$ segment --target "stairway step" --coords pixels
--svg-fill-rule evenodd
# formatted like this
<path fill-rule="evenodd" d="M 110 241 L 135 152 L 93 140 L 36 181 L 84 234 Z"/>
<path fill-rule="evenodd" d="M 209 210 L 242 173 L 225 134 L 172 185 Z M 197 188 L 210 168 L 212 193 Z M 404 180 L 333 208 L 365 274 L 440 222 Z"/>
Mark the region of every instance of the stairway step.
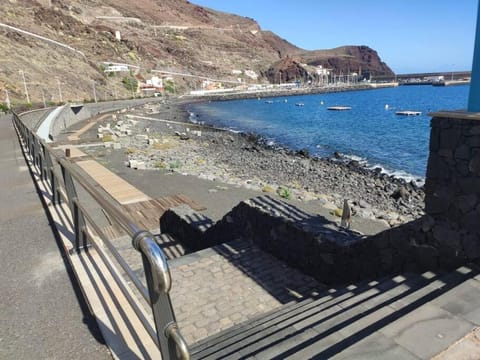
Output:
<path fill-rule="evenodd" d="M 342 308 L 338 305 L 356 298 L 360 302 L 366 291 L 371 291 L 373 286 L 378 285 L 378 282 L 368 282 L 366 281 L 356 286 L 344 287 L 337 290 L 325 291 L 317 297 L 305 300 L 299 303 L 287 305 L 278 310 L 259 316 L 255 319 L 224 331 L 203 340 L 195 344 L 192 348 L 192 353 L 195 358 L 207 358 L 211 355 L 214 357 L 219 355 L 215 352 L 220 351 L 225 355 L 227 349 L 233 353 L 247 347 L 253 343 L 258 343 L 261 338 L 267 338 L 272 341 L 272 336 L 275 338 L 284 336 L 282 329 L 286 329 L 291 332 L 290 326 L 300 321 L 307 321 L 309 317 L 322 312 L 324 316 L 342 311 Z M 278 337 L 275 333 L 279 333 Z"/>
<path fill-rule="evenodd" d="M 288 350 L 315 339 L 315 351 L 319 352 L 323 348 L 328 348 L 351 335 L 360 331 L 365 327 L 380 321 L 396 310 L 389 307 L 389 301 L 394 301 L 401 298 L 407 292 L 413 293 L 430 281 L 418 275 L 408 275 L 404 277 L 384 278 L 379 282 L 369 283 L 365 282 L 353 289 L 348 287 L 342 288 L 332 293 L 325 292 L 315 299 L 304 300 L 300 303 L 283 307 L 278 311 L 274 311 L 264 316 L 225 331 L 195 344 L 192 348 L 192 357 L 196 359 L 213 359 L 235 357 L 255 357 L 261 359 L 287 355 Z M 382 299 L 376 308 L 369 307 L 370 302 L 381 295 Z"/>

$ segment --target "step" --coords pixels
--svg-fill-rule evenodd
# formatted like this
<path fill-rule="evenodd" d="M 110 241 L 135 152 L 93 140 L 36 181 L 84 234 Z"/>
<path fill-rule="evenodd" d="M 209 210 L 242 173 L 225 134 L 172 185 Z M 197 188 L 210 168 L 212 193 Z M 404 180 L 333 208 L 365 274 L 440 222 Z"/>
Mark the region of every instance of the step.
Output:
<path fill-rule="evenodd" d="M 251 319 L 292 302 L 299 302 L 316 295 L 325 288 L 315 280 L 287 266 L 282 262 L 249 242 L 237 240 L 206 249 L 169 261 L 173 281 L 171 293 L 172 302 L 180 329 L 189 344 Z"/>
<path fill-rule="evenodd" d="M 465 319 L 458 319 L 455 315 L 435 306 L 435 302 L 451 293 L 451 290 L 468 281 L 477 283 L 477 280 L 470 279 L 472 273 L 459 271 L 448 274 L 437 274 L 427 273 L 420 275 L 412 274 L 382 279 L 376 283 L 362 284 L 355 289 L 340 288 L 336 291 L 322 293 L 318 298 L 287 306 L 196 343 L 191 349 L 193 359 L 223 359 L 254 358 L 258 359 L 283 358 L 301 359 L 312 358 L 355 358 L 364 353 L 369 353 L 363 358 L 427 358 L 438 353 L 463 336 L 462 334 L 475 324 Z M 410 339 L 402 343 L 404 334 L 398 332 L 404 318 L 413 322 L 416 316 L 423 317 L 428 321 L 437 322 L 440 314 L 457 326 L 450 328 L 445 323 L 438 323 L 439 330 L 443 327 L 444 337 L 426 344 Z M 480 283 L 477 289 L 473 284 L 469 289 L 478 290 L 475 296 L 480 294 Z M 424 336 L 436 337 L 424 330 Z M 435 327 L 429 331 L 435 332 Z"/>
<path fill-rule="evenodd" d="M 231 353 L 234 354 L 247 346 L 258 343 L 260 339 L 268 339 L 268 341 L 273 341 L 277 338 L 276 334 L 284 328 L 290 331 L 289 327 L 294 324 L 300 321 L 306 321 L 315 314 L 322 312 L 325 316 L 340 311 L 340 304 L 350 302 L 359 301 L 366 296 L 369 291 L 373 291 L 378 282 L 365 282 L 355 286 L 344 287 L 337 290 L 331 289 L 321 294 L 315 299 L 309 299 L 296 304 L 286 306 L 277 311 L 273 311 L 265 316 L 261 316 L 248 323 L 244 323 L 236 329 L 230 329 L 221 334 L 217 337 L 213 337 L 204 340 L 194 345 L 192 352 L 195 358 L 198 353 L 200 358 L 214 358 L 218 355 L 217 351 L 222 351 L 223 355 Z M 281 332 L 279 337 L 283 337 L 283 332 Z"/>

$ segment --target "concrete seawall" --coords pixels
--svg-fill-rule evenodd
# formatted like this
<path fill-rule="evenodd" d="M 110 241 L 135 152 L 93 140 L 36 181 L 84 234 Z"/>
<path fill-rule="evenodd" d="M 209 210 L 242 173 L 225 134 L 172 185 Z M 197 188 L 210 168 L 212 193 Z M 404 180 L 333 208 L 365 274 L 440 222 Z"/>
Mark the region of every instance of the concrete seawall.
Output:
<path fill-rule="evenodd" d="M 157 102 L 162 101 L 162 98 L 144 98 L 138 99 L 116 101 L 84 104 L 68 104 L 63 106 L 63 108 L 56 118 L 51 123 L 49 129 L 49 138 L 54 141 L 60 133 L 78 122 L 86 120 L 98 114 L 137 106 L 152 102 Z"/>

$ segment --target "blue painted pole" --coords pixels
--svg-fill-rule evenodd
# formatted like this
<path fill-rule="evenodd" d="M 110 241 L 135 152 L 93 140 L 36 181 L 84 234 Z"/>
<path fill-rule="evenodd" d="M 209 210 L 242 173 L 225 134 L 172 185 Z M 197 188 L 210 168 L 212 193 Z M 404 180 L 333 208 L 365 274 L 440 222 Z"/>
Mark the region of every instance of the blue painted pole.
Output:
<path fill-rule="evenodd" d="M 477 21 L 475 41 L 473 60 L 470 88 L 469 94 L 468 109 L 469 112 L 480 112 L 480 6 L 479 4 L 477 14 Z"/>

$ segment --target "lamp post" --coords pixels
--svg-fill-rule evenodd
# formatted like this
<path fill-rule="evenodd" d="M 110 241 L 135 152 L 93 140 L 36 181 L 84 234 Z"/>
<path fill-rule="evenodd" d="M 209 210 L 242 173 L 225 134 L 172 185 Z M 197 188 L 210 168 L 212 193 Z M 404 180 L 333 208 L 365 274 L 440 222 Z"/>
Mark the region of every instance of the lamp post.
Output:
<path fill-rule="evenodd" d="M 19 72 L 23 80 L 24 89 L 26 98 L 27 99 L 27 103 L 30 103 L 30 100 L 27 87 L 24 71 L 23 70 L 19 70 Z"/>
<path fill-rule="evenodd" d="M 10 109 L 11 107 L 11 105 L 8 91 L 9 90 L 5 89 L 6 97 L 6 103 L 7 109 Z"/>
<path fill-rule="evenodd" d="M 57 77 L 56 81 L 57 79 L 57 84 L 59 95 L 59 101 L 62 102 L 63 102 L 63 98 L 61 88 L 61 84 L 59 79 Z"/>
<path fill-rule="evenodd" d="M 93 81 L 93 90 L 94 102 L 97 103 L 97 99 L 95 85 L 95 81 Z"/>
<path fill-rule="evenodd" d="M 42 97 L 44 108 L 46 108 L 46 102 L 45 97 L 44 90 L 42 87 L 41 90 Z"/>

